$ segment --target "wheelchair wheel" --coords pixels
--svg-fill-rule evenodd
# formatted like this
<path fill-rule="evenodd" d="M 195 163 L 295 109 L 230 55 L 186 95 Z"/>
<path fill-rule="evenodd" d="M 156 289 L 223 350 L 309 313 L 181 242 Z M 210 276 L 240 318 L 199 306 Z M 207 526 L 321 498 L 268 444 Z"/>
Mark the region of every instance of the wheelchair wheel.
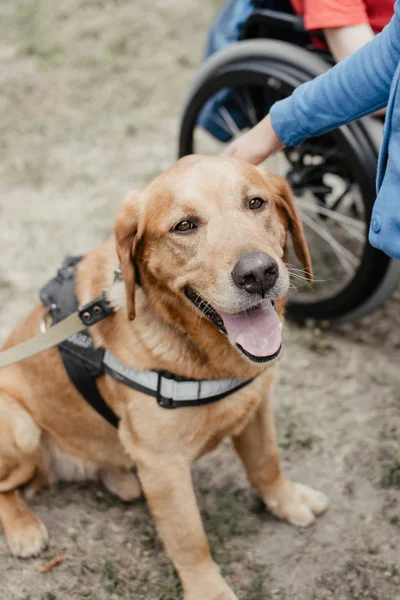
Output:
<path fill-rule="evenodd" d="M 361 315 L 363 306 L 374 307 L 372 299 L 376 296 L 382 301 L 382 289 L 388 295 L 397 279 L 398 265 L 393 276 L 393 260 L 369 245 L 367 237 L 372 208 L 375 198 L 375 179 L 378 150 L 376 125 L 370 119 L 363 119 L 316 138 L 309 139 L 299 147 L 288 148 L 267 160 L 266 166 L 284 176 L 291 184 L 303 223 L 314 266 L 315 280 L 311 286 L 305 284 L 293 254 L 289 258 L 293 287 L 289 297 L 288 314 L 298 321 L 314 320 L 318 322 L 342 321 Z M 193 153 L 208 154 L 220 154 L 228 142 L 261 120 L 274 102 L 289 95 L 298 85 L 318 75 L 329 67 L 324 61 L 307 51 L 289 44 L 267 40 L 254 40 L 236 43 L 207 60 L 187 96 L 182 115 L 179 146 L 179 156 Z"/>

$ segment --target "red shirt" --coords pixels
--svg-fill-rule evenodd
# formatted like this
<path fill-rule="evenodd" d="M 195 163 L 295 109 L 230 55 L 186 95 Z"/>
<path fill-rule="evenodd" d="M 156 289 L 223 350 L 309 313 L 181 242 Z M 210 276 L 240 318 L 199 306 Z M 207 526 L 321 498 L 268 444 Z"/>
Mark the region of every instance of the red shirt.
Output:
<path fill-rule="evenodd" d="M 375 33 L 379 32 L 387 25 L 394 13 L 394 0 L 291 0 L 292 6 L 296 13 L 304 17 L 305 28 L 310 31 L 332 27 L 342 27 L 356 25 L 365 23 L 369 23 Z"/>

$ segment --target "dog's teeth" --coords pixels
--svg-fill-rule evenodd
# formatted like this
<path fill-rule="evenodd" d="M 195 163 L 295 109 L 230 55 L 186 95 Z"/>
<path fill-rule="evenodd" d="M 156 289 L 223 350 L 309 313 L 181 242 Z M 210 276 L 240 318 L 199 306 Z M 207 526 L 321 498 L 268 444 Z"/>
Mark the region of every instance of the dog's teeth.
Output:
<path fill-rule="evenodd" d="M 283 326 L 282 322 L 280 322 L 279 325 L 279 329 L 282 330 Z"/>
<path fill-rule="evenodd" d="M 223 321 L 213 307 L 208 303 L 192 289 L 188 288 L 186 293 L 188 297 L 198 309 L 202 311 L 218 328 L 223 328 Z"/>

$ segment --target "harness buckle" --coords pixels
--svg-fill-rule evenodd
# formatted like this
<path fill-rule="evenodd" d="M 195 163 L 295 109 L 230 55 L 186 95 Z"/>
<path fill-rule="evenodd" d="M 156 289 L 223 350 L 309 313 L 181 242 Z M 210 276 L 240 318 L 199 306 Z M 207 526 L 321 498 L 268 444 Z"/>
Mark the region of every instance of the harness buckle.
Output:
<path fill-rule="evenodd" d="M 176 408 L 176 404 L 174 402 L 173 398 L 167 398 L 162 396 L 162 384 L 163 378 L 170 379 L 173 379 L 167 375 L 170 375 L 164 371 L 157 371 L 157 381 L 156 400 L 159 406 L 163 408 L 169 409 Z"/>
<path fill-rule="evenodd" d="M 86 326 L 90 326 L 95 324 L 114 313 L 114 309 L 103 295 L 103 296 L 97 298 L 82 307 L 79 311 L 79 316 L 82 322 Z"/>

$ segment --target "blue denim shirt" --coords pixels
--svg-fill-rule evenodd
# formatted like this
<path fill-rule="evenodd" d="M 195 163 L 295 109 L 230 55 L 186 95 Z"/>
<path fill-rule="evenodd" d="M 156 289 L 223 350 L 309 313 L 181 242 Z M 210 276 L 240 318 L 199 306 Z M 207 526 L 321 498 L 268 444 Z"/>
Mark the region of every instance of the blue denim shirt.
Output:
<path fill-rule="evenodd" d="M 400 51 L 400 0 L 396 0 L 394 8 L 395 13 L 389 25 L 370 42 L 353 55 L 337 65 L 326 73 L 296 89 L 291 96 L 273 105 L 270 112 L 273 128 L 281 140 L 287 145 L 297 145 L 309 137 L 322 134 L 334 128 L 384 107 L 388 106 L 384 130 L 384 137 L 379 159 L 377 181 L 377 197 L 373 210 L 369 235 L 369 242 L 375 247 L 396 258 L 400 258 Z"/>

